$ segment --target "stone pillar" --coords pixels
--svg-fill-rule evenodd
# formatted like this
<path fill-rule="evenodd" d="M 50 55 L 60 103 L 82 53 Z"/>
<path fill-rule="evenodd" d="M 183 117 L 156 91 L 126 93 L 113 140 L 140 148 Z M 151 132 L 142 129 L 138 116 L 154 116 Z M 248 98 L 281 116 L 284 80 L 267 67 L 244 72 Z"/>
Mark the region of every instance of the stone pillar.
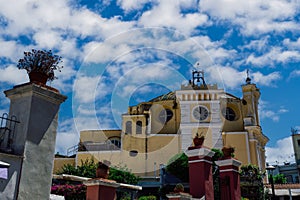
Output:
<path fill-rule="evenodd" d="M 52 172 L 55 149 L 56 135 L 58 115 L 60 104 L 66 100 L 66 97 L 62 95 L 55 89 L 48 86 L 43 86 L 31 83 L 16 86 L 12 89 L 4 92 L 11 102 L 9 116 L 15 115 L 20 122 L 16 128 L 12 143 L 12 150 L 11 154 L 15 156 L 19 156 L 20 161 L 18 166 L 13 166 L 16 168 L 16 176 L 12 177 L 10 181 L 15 181 L 15 191 L 9 191 L 17 194 L 13 199 L 49 199 L 52 179 Z M 17 180 L 11 180 L 15 178 Z"/>
<path fill-rule="evenodd" d="M 190 193 L 193 198 L 202 198 L 204 195 L 206 200 L 214 200 L 214 189 L 213 185 L 212 168 L 212 157 L 215 153 L 209 149 L 205 147 L 200 148 L 196 148 L 190 147 L 185 153 L 187 154 L 189 161 L 189 173 Z"/>
<path fill-rule="evenodd" d="M 83 183 L 87 186 L 86 200 L 115 200 L 116 198 L 116 188 L 117 188 L 121 185 L 114 181 L 110 181 L 106 179 L 94 179 Z"/>
<path fill-rule="evenodd" d="M 216 161 L 216 163 L 219 167 L 220 173 L 220 186 L 221 200 L 240 200 L 241 198 L 240 184 L 239 167 L 241 164 L 241 162 L 235 159 L 230 158 L 232 159 L 228 159 Z"/>

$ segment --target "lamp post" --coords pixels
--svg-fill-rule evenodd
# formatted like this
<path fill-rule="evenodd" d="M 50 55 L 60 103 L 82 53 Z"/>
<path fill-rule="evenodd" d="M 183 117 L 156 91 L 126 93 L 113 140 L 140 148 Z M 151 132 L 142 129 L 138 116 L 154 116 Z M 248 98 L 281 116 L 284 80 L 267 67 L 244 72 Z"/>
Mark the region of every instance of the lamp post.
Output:
<path fill-rule="evenodd" d="M 269 183 L 271 184 L 272 190 L 272 199 L 275 200 L 275 192 L 273 178 L 273 170 L 276 168 L 274 166 L 270 165 L 271 166 L 268 166 L 265 168 L 269 171 L 268 172 L 270 175 Z"/>

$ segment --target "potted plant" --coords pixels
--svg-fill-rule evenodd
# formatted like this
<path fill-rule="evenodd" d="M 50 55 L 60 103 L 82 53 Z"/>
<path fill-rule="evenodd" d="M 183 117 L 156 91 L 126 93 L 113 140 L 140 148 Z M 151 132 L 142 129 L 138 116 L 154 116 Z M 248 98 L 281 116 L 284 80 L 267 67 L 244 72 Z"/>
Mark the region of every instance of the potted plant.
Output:
<path fill-rule="evenodd" d="M 233 154 L 235 150 L 233 147 L 229 146 L 224 146 L 222 149 L 222 151 L 224 156 L 222 157 L 227 158 L 232 158 L 234 155 Z"/>
<path fill-rule="evenodd" d="M 103 162 L 99 162 L 98 165 L 98 166 L 96 170 L 96 178 L 102 178 L 107 179 L 109 175 L 110 165 L 111 163 L 109 161 L 105 160 Z"/>
<path fill-rule="evenodd" d="M 184 192 L 184 188 L 183 184 L 180 183 L 176 184 L 176 185 L 174 189 L 174 193 L 179 193 Z"/>
<path fill-rule="evenodd" d="M 32 49 L 32 51 L 26 52 L 24 52 L 24 58 L 23 58 L 18 61 L 17 67 L 20 69 L 25 69 L 27 72 L 29 76 L 30 82 L 32 82 L 37 83 L 45 85 L 47 81 L 51 81 L 55 79 L 54 71 L 56 70 L 61 71 L 60 69 L 64 67 L 59 65 L 62 61 L 61 62 L 61 57 L 57 55 L 54 55 L 51 50 L 47 51 L 48 50 L 38 50 Z"/>
<path fill-rule="evenodd" d="M 202 146 L 205 138 L 204 135 L 203 136 L 201 132 L 200 136 L 197 132 L 196 135 L 193 139 L 194 146 L 197 147 Z"/>

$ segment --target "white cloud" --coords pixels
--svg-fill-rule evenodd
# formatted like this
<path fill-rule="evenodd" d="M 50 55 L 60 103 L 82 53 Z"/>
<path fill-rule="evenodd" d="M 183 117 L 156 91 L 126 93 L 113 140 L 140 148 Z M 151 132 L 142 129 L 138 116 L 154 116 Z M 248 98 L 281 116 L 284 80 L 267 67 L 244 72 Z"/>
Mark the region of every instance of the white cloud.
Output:
<path fill-rule="evenodd" d="M 84 104 L 88 103 L 88 104 L 93 102 L 98 99 L 104 98 L 112 89 L 110 85 L 109 85 L 103 80 L 101 79 L 105 79 L 105 77 L 97 76 L 91 76 L 93 77 L 87 76 L 82 76 L 78 75 L 77 79 L 75 81 L 73 89 L 74 97 L 77 103 L 79 104 L 83 103 Z"/>
<path fill-rule="evenodd" d="M 56 140 L 56 144 L 55 151 L 60 153 L 61 154 L 65 154 L 66 156 L 68 148 L 70 148 L 78 144 L 79 140 L 79 135 L 77 133 L 73 132 L 58 132 L 57 135 Z"/>
<path fill-rule="evenodd" d="M 294 49 L 299 50 L 300 48 L 300 38 L 299 38 L 295 41 L 291 41 L 291 39 L 287 38 L 283 40 L 283 44 L 290 49 L 296 50 Z"/>
<path fill-rule="evenodd" d="M 299 51 L 291 50 L 283 50 L 282 47 L 274 47 L 269 51 L 259 56 L 254 55 L 254 53 L 250 54 L 246 61 L 247 64 L 251 64 L 258 67 L 265 67 L 263 66 L 271 67 L 275 67 L 276 65 L 276 63 L 280 63 L 284 64 L 289 62 L 292 61 L 300 61 L 300 53 Z"/>
<path fill-rule="evenodd" d="M 246 74 L 246 72 L 239 72 L 238 70 L 231 67 L 214 66 L 210 66 L 206 71 L 208 72 L 208 78 L 210 81 L 210 83 L 216 83 L 214 82 L 221 84 L 224 88 L 226 91 L 226 88 L 234 89 L 235 88 L 239 85 L 244 82 Z"/>
<path fill-rule="evenodd" d="M 268 50 L 269 46 L 268 44 L 270 39 L 270 36 L 267 36 L 263 37 L 257 40 L 252 40 L 247 44 L 241 47 L 243 49 L 248 49 L 253 50 L 259 52 L 264 52 Z"/>
<path fill-rule="evenodd" d="M 139 24 L 146 27 L 164 27 L 173 28 L 182 32 L 187 35 L 191 35 L 195 28 L 202 25 L 206 24 L 209 18 L 204 14 L 197 12 L 185 14 L 182 13 L 179 1 L 174 1 L 164 0 L 159 2 L 156 6 L 155 4 L 152 9 L 143 13 L 139 20 Z"/>
<path fill-rule="evenodd" d="M 26 36 L 28 40 L 34 40 L 36 44 L 35 48 L 57 48 L 63 50 L 69 50 L 67 51 L 63 51 L 66 55 L 70 54 L 74 54 L 74 51 L 78 51 L 76 47 L 76 40 L 85 38 L 86 37 L 94 37 L 100 40 L 111 36 L 132 28 L 135 22 L 126 22 L 122 21 L 117 17 L 113 17 L 109 19 L 103 18 L 84 7 L 79 8 L 79 7 L 71 5 L 69 1 L 65 0 L 55 0 L 51 1 L 51 6 L 49 6 L 49 2 L 45 1 L 26 0 L 24 1 L 12 1 L 8 4 L 2 1 L 0 3 L 4 5 L 0 9 L 0 13 L 2 14 L 2 18 L 7 21 L 7 26 L 0 26 L 1 34 L 16 37 L 21 35 Z M 72 42 L 73 52 L 71 48 L 65 48 L 65 45 L 71 46 L 65 40 Z M 14 44 L 6 44 L 10 46 Z"/>
<path fill-rule="evenodd" d="M 207 36 L 196 36 L 190 38 L 195 41 L 198 45 L 192 44 L 191 43 L 189 47 L 190 49 L 185 51 L 193 51 L 192 53 L 193 57 L 198 58 L 200 64 L 206 66 L 210 66 L 214 64 L 221 64 L 227 61 L 228 60 L 233 60 L 235 59 L 237 55 L 237 51 L 233 49 L 229 50 L 222 47 L 222 46 L 225 41 L 213 41 Z"/>
<path fill-rule="evenodd" d="M 209 78 L 211 84 L 215 82 L 221 85 L 223 85 L 224 89 L 228 88 L 230 89 L 234 89 L 238 87 L 240 85 L 245 82 L 246 78 L 246 71 L 239 71 L 239 70 L 232 67 L 214 65 L 216 66 L 211 66 L 209 67 L 204 71 L 208 73 L 208 80 Z M 259 85 L 270 86 L 276 86 L 276 81 L 278 81 L 281 77 L 279 72 L 275 72 L 265 75 L 258 71 L 259 72 L 255 72 L 251 73 L 251 77 L 253 77 L 252 82 L 253 82 Z"/>
<path fill-rule="evenodd" d="M 300 70 L 293 70 L 290 74 L 288 78 L 288 80 L 292 79 L 293 78 L 300 77 Z"/>
<path fill-rule="evenodd" d="M 142 8 L 145 4 L 149 2 L 149 1 L 150 0 L 118 0 L 117 3 L 121 8 L 125 10 L 125 12 L 129 12 L 133 10 L 136 10 Z M 156 2 L 154 1 L 150 1 L 151 2 Z"/>
<path fill-rule="evenodd" d="M 276 85 L 276 81 L 279 81 L 281 78 L 280 72 L 273 72 L 269 74 L 265 75 L 258 71 L 259 72 L 252 73 L 251 75 L 253 78 L 253 82 L 259 84 L 259 85 L 275 87 Z"/>
<path fill-rule="evenodd" d="M 171 91 L 176 89 L 180 87 L 180 84 L 184 78 L 177 70 L 172 67 L 170 67 L 168 62 L 159 62 L 145 65 L 140 67 L 136 67 L 125 72 L 124 74 L 117 84 L 114 86 L 118 95 L 122 97 L 130 97 L 137 89 L 146 84 L 155 83 L 163 86 L 171 90 Z M 131 78 L 134 77 L 134 79 Z"/>
<path fill-rule="evenodd" d="M 48 30 L 44 31 L 41 31 L 34 34 L 33 38 L 37 44 L 39 46 L 43 48 L 52 49 L 56 47 L 63 42 L 59 32 Z"/>
<path fill-rule="evenodd" d="M 15 54 L 16 54 L 16 50 L 18 47 L 18 43 L 17 45 L 16 41 L 5 41 L 0 38 L 0 47 L 1 45 L 0 52 L 0 57 L 4 57 L 9 58 L 12 60 L 16 59 Z"/>
<path fill-rule="evenodd" d="M 290 111 L 286 109 L 283 107 L 278 108 L 280 109 L 274 110 L 270 110 L 268 102 L 264 101 L 265 100 L 260 100 L 260 104 L 258 106 L 259 111 L 259 115 L 261 119 L 270 119 L 274 122 L 279 122 L 280 118 L 281 115 L 288 112 Z"/>
<path fill-rule="evenodd" d="M 299 5 L 297 0 L 290 1 L 288 0 L 283 0 L 263 1 L 259 0 L 245 1 L 233 0 L 229 1 L 217 0 L 202 0 L 198 2 L 201 11 L 208 14 L 218 21 L 222 21 L 225 20 L 239 26 L 242 33 L 246 35 L 255 35 L 263 33 L 272 32 L 270 31 L 283 32 L 289 30 L 299 30 L 299 25 L 298 27 L 297 22 L 293 21 L 294 16 L 299 12 Z"/>
<path fill-rule="evenodd" d="M 286 113 L 290 111 L 284 108 L 279 108 L 281 109 L 277 112 L 282 113 Z"/>
<path fill-rule="evenodd" d="M 9 66 L 3 69 L 0 69 L 0 82 L 5 82 L 11 84 L 15 84 L 13 85 L 24 83 L 29 81 L 29 80 L 28 76 L 25 70 L 19 70 L 16 66 L 12 65 L 9 65 Z"/>
<path fill-rule="evenodd" d="M 91 77 L 83 76 L 76 79 L 73 90 L 75 99 L 76 99 L 80 102 L 84 103 L 93 102 L 97 93 L 96 88 L 99 77 Z"/>
<path fill-rule="evenodd" d="M 266 147 L 266 161 L 270 164 L 283 164 L 283 162 L 295 162 L 293 146 L 291 137 L 286 137 L 288 138 L 284 138 L 277 141 L 275 146 L 273 147 Z"/>

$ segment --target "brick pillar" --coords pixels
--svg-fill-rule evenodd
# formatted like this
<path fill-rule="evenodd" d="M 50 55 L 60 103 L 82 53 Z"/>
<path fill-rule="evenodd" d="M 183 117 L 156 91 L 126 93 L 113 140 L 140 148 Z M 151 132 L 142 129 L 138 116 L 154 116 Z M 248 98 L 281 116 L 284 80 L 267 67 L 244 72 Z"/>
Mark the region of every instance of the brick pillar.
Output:
<path fill-rule="evenodd" d="M 84 183 L 87 187 L 86 199 L 89 200 L 115 200 L 116 198 L 116 188 L 117 188 L 121 185 L 113 181 L 109 181 L 105 179 L 101 179 L 95 180 L 96 179 L 92 180 L 91 180 Z"/>
<path fill-rule="evenodd" d="M 189 161 L 189 177 L 190 189 L 190 193 L 193 197 L 194 198 L 200 198 L 204 196 L 205 194 L 205 199 L 208 200 L 213 200 L 214 198 L 214 189 L 213 185 L 212 168 L 212 157 L 215 153 L 209 149 L 205 147 L 199 148 L 191 147 L 185 152 L 188 157 Z"/>
<path fill-rule="evenodd" d="M 220 186 L 221 200 L 240 200 L 241 198 L 240 184 L 239 167 L 241 164 L 241 162 L 235 159 L 230 158 L 232 159 L 228 159 L 216 161 L 216 163 L 219 167 L 220 173 Z"/>

